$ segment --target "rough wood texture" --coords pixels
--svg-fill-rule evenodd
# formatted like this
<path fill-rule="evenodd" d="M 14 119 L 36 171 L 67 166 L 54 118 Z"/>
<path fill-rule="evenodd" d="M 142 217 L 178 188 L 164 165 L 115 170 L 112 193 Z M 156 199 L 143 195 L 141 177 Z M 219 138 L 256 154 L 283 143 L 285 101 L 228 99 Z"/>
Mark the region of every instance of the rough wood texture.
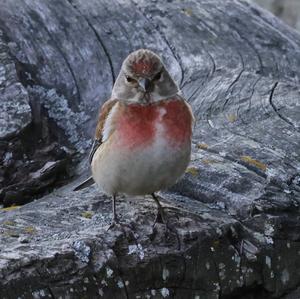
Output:
<path fill-rule="evenodd" d="M 1 31 L 0 58 L 6 60 L 0 68 L 1 108 L 1 125 L 3 117 L 15 121 L 13 126 L 1 127 L 2 172 L 9 160 L 6 149 L 13 135 L 16 141 L 26 137 L 21 132 L 40 114 L 35 111 L 43 108 L 48 133 L 69 158 L 71 154 L 64 144 L 73 149 L 81 158 L 89 147 L 99 105 L 107 99 L 122 61 L 129 52 L 140 47 L 151 48 L 161 55 L 192 105 L 197 120 L 194 137 L 193 157 L 191 165 L 183 179 L 170 190 L 161 193 L 165 204 L 182 207 L 182 211 L 168 209 L 169 220 L 175 229 L 167 230 L 162 224 L 152 228 L 155 206 L 150 198 L 121 198 L 118 203 L 118 210 L 122 214 L 123 228 L 107 231 L 111 209 L 110 200 L 94 187 L 75 193 L 70 191 L 79 179 L 51 193 L 45 197 L 15 210 L 0 212 L 0 298 L 208 298 L 298 298 L 300 281 L 300 220 L 299 212 L 300 190 L 300 96 L 299 91 L 300 55 L 300 36 L 273 16 L 254 5 L 242 0 L 141 1 L 57 0 L 15 1 L 1 0 L 0 25 Z M 53 176 L 45 167 L 37 175 Z M 77 171 L 83 173 L 87 164 L 81 163 Z M 8 95 L 14 95 L 14 103 Z M 27 108 L 31 102 L 31 114 Z"/>

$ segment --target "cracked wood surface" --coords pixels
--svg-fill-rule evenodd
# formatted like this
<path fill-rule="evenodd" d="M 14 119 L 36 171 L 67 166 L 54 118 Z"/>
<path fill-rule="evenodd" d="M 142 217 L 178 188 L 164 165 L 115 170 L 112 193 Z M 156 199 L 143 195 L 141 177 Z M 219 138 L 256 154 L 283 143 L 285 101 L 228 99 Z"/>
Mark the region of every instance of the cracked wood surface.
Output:
<path fill-rule="evenodd" d="M 248 2 L 240 0 L 142 1 L 55 0 L 19 1 L 2 0 L 0 14 L 1 41 L 10 49 L 10 59 L 21 65 L 24 76 L 19 78 L 29 97 L 38 101 L 46 110 L 50 119 L 61 129 L 80 157 L 85 157 L 94 129 L 99 106 L 108 98 L 122 61 L 129 52 L 142 47 L 151 49 L 161 55 L 193 108 L 196 119 L 191 166 L 183 178 L 171 189 L 160 194 L 167 209 L 172 230 L 159 225 L 153 229 L 155 206 L 150 198 L 121 198 L 118 202 L 118 209 L 125 224 L 121 229 L 106 231 L 110 218 L 111 201 L 94 187 L 77 193 L 70 191 L 79 179 L 53 192 L 39 200 L 12 211 L 0 211 L 0 298 L 265 298 L 298 298 L 300 282 L 300 232 L 299 228 L 300 174 L 300 96 L 299 91 L 300 55 L 300 35 L 267 12 Z M 78 173 L 86 174 L 86 163 L 82 162 L 78 167 Z M 7 82 L 16 80 L 5 74 Z M 5 94 L 9 87 L 0 85 Z M 171 208 L 175 206 L 180 207 L 179 211 Z"/>

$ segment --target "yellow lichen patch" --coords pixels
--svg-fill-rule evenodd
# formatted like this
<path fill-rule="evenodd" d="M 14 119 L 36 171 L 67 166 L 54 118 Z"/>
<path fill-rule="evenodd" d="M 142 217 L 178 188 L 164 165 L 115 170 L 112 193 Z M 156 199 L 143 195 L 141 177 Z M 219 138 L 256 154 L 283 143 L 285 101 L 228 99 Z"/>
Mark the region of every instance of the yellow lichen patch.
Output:
<path fill-rule="evenodd" d="M 14 206 L 3 208 L 0 209 L 0 211 L 11 211 L 16 209 L 20 207 L 21 206 L 14 205 Z"/>
<path fill-rule="evenodd" d="M 266 171 L 267 167 L 267 165 L 257 160 L 256 160 L 249 156 L 241 156 L 241 160 L 245 162 L 258 168 L 263 171 Z"/>
<path fill-rule="evenodd" d="M 227 115 L 227 117 L 228 121 L 232 123 L 236 121 L 237 119 L 237 115 L 233 114 L 231 114 Z"/>
<path fill-rule="evenodd" d="M 211 164 L 220 163 L 221 161 L 213 159 L 202 159 L 202 161 L 201 159 L 202 163 L 207 164 Z"/>
<path fill-rule="evenodd" d="M 204 143 L 200 143 L 196 146 L 200 149 L 204 149 L 202 150 L 208 149 L 209 146 L 206 144 Z"/>
<path fill-rule="evenodd" d="M 13 221 L 8 221 L 10 220 L 3 222 L 3 225 L 10 226 L 14 226 L 17 224 Z"/>
<path fill-rule="evenodd" d="M 188 173 L 194 176 L 197 176 L 199 173 L 199 169 L 195 167 L 190 167 L 186 169 L 186 173 Z"/>
<path fill-rule="evenodd" d="M 25 228 L 24 231 L 24 232 L 28 234 L 32 234 L 36 233 L 36 230 L 33 226 L 29 226 Z"/>
<path fill-rule="evenodd" d="M 182 9 L 182 12 L 188 16 L 191 17 L 193 14 L 193 10 L 190 8 L 184 8 L 186 9 Z"/>
<path fill-rule="evenodd" d="M 92 211 L 86 211 L 82 213 L 81 216 L 88 219 L 91 219 L 94 214 Z"/>

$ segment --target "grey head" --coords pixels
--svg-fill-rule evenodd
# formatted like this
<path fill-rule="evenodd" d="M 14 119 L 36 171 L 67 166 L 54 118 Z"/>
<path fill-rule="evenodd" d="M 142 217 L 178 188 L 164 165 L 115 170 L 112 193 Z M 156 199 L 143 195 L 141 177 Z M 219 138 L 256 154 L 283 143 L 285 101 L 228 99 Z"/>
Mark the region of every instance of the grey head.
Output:
<path fill-rule="evenodd" d="M 147 49 L 140 49 L 129 54 L 123 63 L 119 74 L 113 88 L 112 94 L 112 98 L 129 102 L 149 103 L 172 97 L 177 94 L 179 90 L 178 87 L 166 69 L 159 56 Z"/>

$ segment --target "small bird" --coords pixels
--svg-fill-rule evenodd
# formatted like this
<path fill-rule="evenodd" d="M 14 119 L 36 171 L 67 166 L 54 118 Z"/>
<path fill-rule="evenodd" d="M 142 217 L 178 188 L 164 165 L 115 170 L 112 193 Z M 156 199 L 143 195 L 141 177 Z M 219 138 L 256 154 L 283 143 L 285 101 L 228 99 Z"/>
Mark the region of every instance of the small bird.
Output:
<path fill-rule="evenodd" d="M 111 99 L 105 102 L 101 108 L 95 134 L 95 138 L 89 159 L 91 166 L 93 180 L 103 191 L 112 196 L 113 225 L 118 223 L 116 211 L 116 194 L 137 195 L 151 194 L 157 205 L 158 211 L 155 222 L 165 222 L 164 212 L 155 192 L 172 186 L 183 174 L 190 160 L 191 150 L 192 129 L 194 120 L 191 108 L 181 95 L 179 89 L 157 54 L 147 49 L 140 49 L 128 55 L 124 61 L 112 91 Z M 78 186 L 75 191 L 90 184 L 91 179 Z"/>

